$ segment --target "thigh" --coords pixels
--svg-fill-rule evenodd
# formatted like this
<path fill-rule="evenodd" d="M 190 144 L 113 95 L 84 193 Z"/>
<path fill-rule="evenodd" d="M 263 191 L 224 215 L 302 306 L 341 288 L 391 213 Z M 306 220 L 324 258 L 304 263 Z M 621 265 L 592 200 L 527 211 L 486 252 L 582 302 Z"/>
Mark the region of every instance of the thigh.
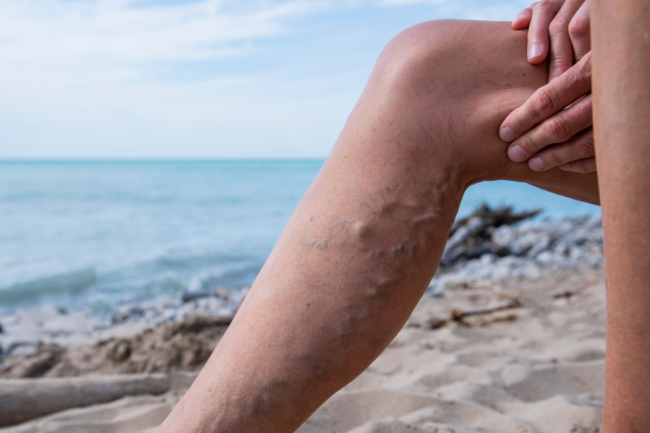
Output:
<path fill-rule="evenodd" d="M 396 37 L 384 50 L 361 98 L 348 124 L 371 123 L 373 128 L 352 131 L 344 130 L 340 142 L 352 141 L 366 143 L 383 152 L 395 151 L 411 155 L 420 166 L 447 164 L 459 173 L 459 182 L 468 185 L 485 180 L 507 179 L 526 182 L 574 198 L 594 203 L 599 202 L 596 173 L 588 175 L 569 173 L 557 169 L 541 173 L 534 172 L 524 163 L 513 163 L 507 156 L 507 145 L 498 137 L 498 127 L 509 113 L 524 102 L 535 90 L 545 84 L 548 78 L 548 64 L 531 66 L 526 59 L 526 32 L 512 30 L 508 22 L 432 21 L 415 26 Z"/>

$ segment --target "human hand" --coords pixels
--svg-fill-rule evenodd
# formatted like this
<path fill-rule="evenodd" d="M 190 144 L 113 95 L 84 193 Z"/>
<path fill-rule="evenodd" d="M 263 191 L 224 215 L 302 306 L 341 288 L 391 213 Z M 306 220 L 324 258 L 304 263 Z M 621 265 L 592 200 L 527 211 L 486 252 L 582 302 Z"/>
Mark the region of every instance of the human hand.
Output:
<path fill-rule="evenodd" d="M 593 131 L 591 85 L 591 53 L 589 52 L 575 65 L 551 83 L 538 89 L 523 105 L 515 110 L 505 119 L 500 128 L 500 139 L 511 143 L 507 153 L 512 161 L 519 162 L 529 160 L 528 165 L 532 170 L 543 171 L 556 167 L 566 171 L 584 173 L 596 171 Z"/>
<path fill-rule="evenodd" d="M 512 24 L 512 29 L 519 30 L 529 28 L 528 37 L 528 59 L 531 64 L 541 64 L 550 54 L 549 73 L 549 82 L 558 77 L 586 55 L 591 50 L 590 37 L 590 0 L 541 0 L 520 12 Z"/>
<path fill-rule="evenodd" d="M 541 64 L 549 55 L 549 83 L 571 70 L 571 74 L 560 82 L 540 88 L 523 106 L 511 113 L 501 126 L 500 135 L 504 141 L 512 142 L 508 154 L 513 161 L 522 162 L 529 159 L 529 167 L 537 172 L 557 167 L 563 170 L 585 173 L 596 170 L 593 140 L 591 94 L 591 78 L 589 0 L 542 0 L 521 11 L 511 25 L 513 29 L 528 29 L 528 59 L 531 64 Z"/>

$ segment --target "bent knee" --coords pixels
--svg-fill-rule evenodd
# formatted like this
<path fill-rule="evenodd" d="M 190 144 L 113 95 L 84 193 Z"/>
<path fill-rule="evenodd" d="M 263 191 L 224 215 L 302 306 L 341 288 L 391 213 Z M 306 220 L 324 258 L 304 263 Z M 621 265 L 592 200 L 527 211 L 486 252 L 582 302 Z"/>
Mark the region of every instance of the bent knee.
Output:
<path fill-rule="evenodd" d="M 431 79 L 433 70 L 430 68 L 444 68 L 445 59 L 449 58 L 449 54 L 453 54 L 456 45 L 462 45 L 462 41 L 452 37 L 461 27 L 458 22 L 450 20 L 440 20 L 420 23 L 401 32 L 392 38 L 383 50 L 376 63 L 373 73 L 383 79 L 387 85 L 414 84 L 422 83 Z"/>
<path fill-rule="evenodd" d="M 448 84 L 474 79 L 485 81 L 485 78 L 492 79 L 491 74 L 498 72 L 503 75 L 501 80 L 490 80 L 495 84 L 514 87 L 526 80 L 520 78 L 522 69 L 534 68 L 528 62 L 526 56 L 526 32 L 511 30 L 509 23 L 453 20 L 435 20 L 418 24 L 403 31 L 390 40 L 382 52 L 376 64 L 373 74 L 378 76 L 389 84 L 409 84 L 413 85 Z"/>
<path fill-rule="evenodd" d="M 548 71 L 547 65 L 531 66 L 526 59 L 526 32 L 511 30 L 509 23 L 443 20 L 422 23 L 401 32 L 388 43 L 377 62 L 364 95 L 382 106 L 390 108 L 401 123 L 407 118 L 411 129 L 417 131 L 418 136 L 413 138 L 422 159 L 422 140 L 429 140 L 437 155 L 445 151 L 472 170 L 482 173 L 481 178 L 497 178 L 511 166 L 506 154 L 506 146 L 498 137 L 498 126 L 512 110 L 522 104 L 535 90 L 546 82 Z"/>

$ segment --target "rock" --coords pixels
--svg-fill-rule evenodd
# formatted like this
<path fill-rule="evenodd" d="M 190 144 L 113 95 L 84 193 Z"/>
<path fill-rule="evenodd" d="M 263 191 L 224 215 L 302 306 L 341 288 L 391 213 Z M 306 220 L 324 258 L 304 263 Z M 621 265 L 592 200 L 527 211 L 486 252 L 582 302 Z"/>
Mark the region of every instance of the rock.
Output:
<path fill-rule="evenodd" d="M 218 298 L 212 297 L 204 298 L 200 299 L 197 303 L 197 308 L 200 312 L 205 314 L 209 314 L 218 310 L 224 305 L 223 301 Z"/>
<path fill-rule="evenodd" d="M 171 378 L 165 374 L 148 375 L 104 376 L 56 379 L 26 379 L 0 380 L 0 426 L 14 425 L 32 419 L 67 409 L 112 401 L 127 396 L 146 394 L 158 395 L 167 392 L 171 386 Z M 185 382 L 189 381 L 188 377 Z"/>
<path fill-rule="evenodd" d="M 185 303 L 198 300 L 204 298 L 208 297 L 213 296 L 211 293 L 207 292 L 192 292 L 188 291 L 183 293 L 181 298 L 183 303 Z"/>
<path fill-rule="evenodd" d="M 228 301 L 230 296 L 230 292 L 227 288 L 221 287 L 216 290 L 215 295 L 216 296 L 221 299 L 225 301 Z"/>
<path fill-rule="evenodd" d="M 113 315 L 112 318 L 112 324 L 117 324 L 129 321 L 134 321 L 140 319 L 145 313 L 143 308 L 139 305 L 128 305 L 118 309 Z"/>
<path fill-rule="evenodd" d="M 206 298 L 216 298 L 225 301 L 229 301 L 230 297 L 231 291 L 223 287 L 219 287 L 215 290 L 209 290 L 189 291 L 191 290 L 186 291 L 182 294 L 181 299 L 183 303 L 188 303 L 193 301 L 197 301 Z"/>

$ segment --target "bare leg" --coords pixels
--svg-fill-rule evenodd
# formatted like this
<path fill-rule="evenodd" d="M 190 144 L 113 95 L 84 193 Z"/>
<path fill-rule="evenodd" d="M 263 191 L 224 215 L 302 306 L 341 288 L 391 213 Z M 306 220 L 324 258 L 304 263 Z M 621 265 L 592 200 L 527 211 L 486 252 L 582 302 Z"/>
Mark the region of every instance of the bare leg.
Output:
<path fill-rule="evenodd" d="M 547 80 L 547 67 L 531 67 L 526 60 L 526 33 L 510 31 L 508 23 L 429 22 L 403 32 L 386 47 L 359 102 L 348 121 L 330 157 L 296 211 L 264 267 L 240 312 L 198 379 L 158 432 L 291 432 L 300 426 L 325 400 L 363 371 L 386 347 L 406 321 L 433 276 L 464 191 L 469 185 L 483 180 L 504 179 L 527 181 L 551 190 L 597 203 L 597 181 L 595 175 L 578 175 L 557 170 L 534 174 L 527 165 L 511 163 L 497 134 L 500 121 Z"/>
<path fill-rule="evenodd" d="M 607 293 L 607 351 L 605 404 L 603 432 L 644 432 L 650 429 L 650 206 L 648 199 L 650 192 L 650 63 L 650 6 L 647 1 L 635 0 L 607 1 L 599 0 L 593 3 L 594 79 L 594 111 L 597 164 L 601 179 L 605 241 Z"/>

